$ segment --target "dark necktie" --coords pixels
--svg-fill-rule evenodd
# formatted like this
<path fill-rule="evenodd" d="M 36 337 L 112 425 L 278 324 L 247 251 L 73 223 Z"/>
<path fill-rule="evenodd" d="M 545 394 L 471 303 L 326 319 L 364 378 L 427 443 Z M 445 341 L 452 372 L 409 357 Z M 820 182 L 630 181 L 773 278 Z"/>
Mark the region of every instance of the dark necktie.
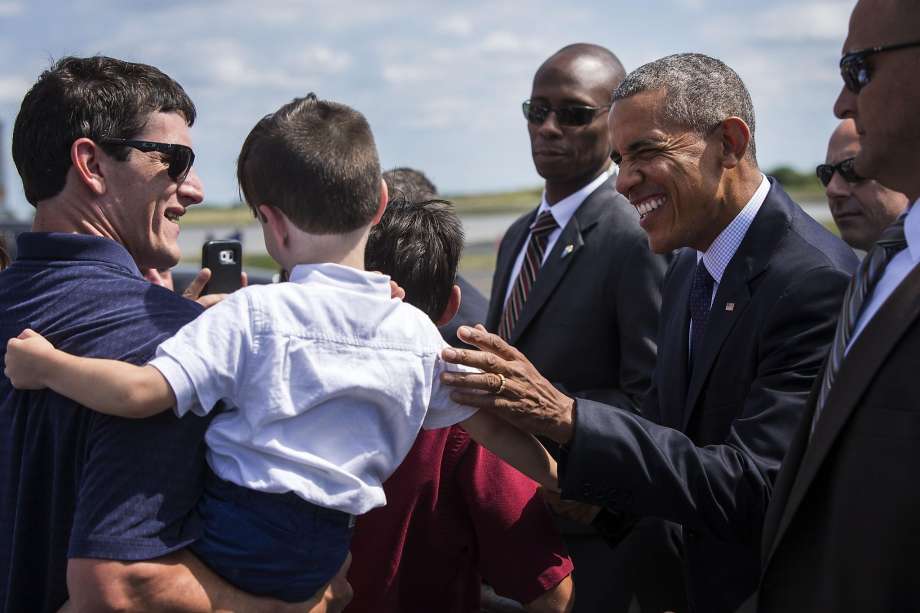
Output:
<path fill-rule="evenodd" d="M 506 340 L 510 337 L 511 333 L 530 292 L 542 263 L 549 234 L 558 226 L 551 212 L 545 211 L 537 217 L 531 228 L 530 237 L 520 271 L 507 302 L 498 329 L 499 336 Z"/>
<path fill-rule="evenodd" d="M 709 273 L 702 259 L 699 259 L 690 290 L 689 303 L 689 309 L 691 317 L 691 335 L 690 360 L 691 372 L 702 345 L 712 300 L 712 292 L 714 285 L 714 279 Z"/>
<path fill-rule="evenodd" d="M 904 231 L 904 216 L 884 230 L 880 238 L 866 255 L 846 291 L 821 386 L 818 395 L 812 428 L 816 424 L 836 377 L 862 310 L 873 290 L 882 276 L 888 263 L 895 255 L 906 247 Z"/>

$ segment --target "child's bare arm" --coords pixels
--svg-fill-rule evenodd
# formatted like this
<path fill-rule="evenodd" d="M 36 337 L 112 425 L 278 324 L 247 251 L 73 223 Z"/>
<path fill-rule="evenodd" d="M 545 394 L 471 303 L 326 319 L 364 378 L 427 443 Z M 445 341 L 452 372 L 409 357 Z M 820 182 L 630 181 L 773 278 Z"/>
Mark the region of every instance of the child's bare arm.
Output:
<path fill-rule="evenodd" d="M 157 369 L 151 366 L 137 366 L 119 361 L 78 357 L 56 349 L 40 334 L 28 329 L 8 342 L 5 360 L 5 374 L 17 389 L 36 389 L 49 388 L 89 408 L 107 414 L 132 418 L 148 417 L 175 406 L 176 400 L 172 389 Z"/>
<path fill-rule="evenodd" d="M 484 410 L 481 410 L 460 423 L 473 439 L 500 457 L 506 462 L 550 491 L 559 492 L 557 467 L 556 462 L 534 436 L 517 429 L 502 419 Z"/>

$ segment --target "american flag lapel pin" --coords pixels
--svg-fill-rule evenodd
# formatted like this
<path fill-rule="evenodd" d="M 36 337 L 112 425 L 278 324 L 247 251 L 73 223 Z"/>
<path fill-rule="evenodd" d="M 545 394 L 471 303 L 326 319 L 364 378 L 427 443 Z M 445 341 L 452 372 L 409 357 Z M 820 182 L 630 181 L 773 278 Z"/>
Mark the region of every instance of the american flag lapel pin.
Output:
<path fill-rule="evenodd" d="M 725 304 L 725 311 L 730 312 L 734 311 L 735 307 L 735 303 L 733 302 L 729 302 Z"/>
<path fill-rule="evenodd" d="M 574 250 L 574 245 L 572 244 L 568 244 L 563 250 L 562 255 L 561 253 L 561 258 L 564 258 L 571 254 Z"/>

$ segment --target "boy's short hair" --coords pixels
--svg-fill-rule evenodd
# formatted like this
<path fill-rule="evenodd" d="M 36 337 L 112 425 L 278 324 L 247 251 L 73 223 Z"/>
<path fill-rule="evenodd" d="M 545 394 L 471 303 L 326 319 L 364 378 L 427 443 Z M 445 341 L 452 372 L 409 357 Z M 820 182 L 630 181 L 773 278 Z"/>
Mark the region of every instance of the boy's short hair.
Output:
<path fill-rule="evenodd" d="M 24 97 L 14 125 L 12 141 L 12 156 L 21 177 L 26 198 L 33 205 L 57 195 L 64 187 L 67 174 L 72 164 L 70 149 L 74 141 L 83 136 L 99 144 L 104 137 L 131 139 L 143 130 L 152 112 L 180 113 L 190 127 L 196 118 L 196 108 L 180 84 L 153 66 L 128 62 L 105 56 L 94 56 L 89 58 L 64 57 L 43 73 Z M 117 160 L 127 160 L 129 148 L 105 145 L 105 149 Z"/>
<path fill-rule="evenodd" d="M 419 201 L 437 198 L 438 194 L 436 187 L 423 172 L 409 167 L 398 167 L 383 172 L 383 178 L 388 187 L 390 198 L 402 197 L 411 201 Z"/>
<path fill-rule="evenodd" d="M 369 126 L 363 115 L 347 106 L 332 101 L 320 100 L 312 92 L 305 97 L 296 99 L 260 120 L 246 138 L 238 158 L 237 177 L 244 198 L 258 218 L 257 206 L 265 204 L 281 210 L 300 230 L 314 234 L 335 234 L 353 231 L 369 223 L 378 209 L 381 185 L 381 174 L 375 142 Z"/>
<path fill-rule="evenodd" d="M 365 252 L 365 268 L 386 273 L 405 290 L 407 302 L 423 311 L 433 320 L 438 320 L 446 309 L 450 296 L 464 242 L 464 235 L 462 225 L 450 202 L 443 200 L 427 200 L 415 202 L 401 197 L 390 199 L 381 221 L 371 229 Z"/>

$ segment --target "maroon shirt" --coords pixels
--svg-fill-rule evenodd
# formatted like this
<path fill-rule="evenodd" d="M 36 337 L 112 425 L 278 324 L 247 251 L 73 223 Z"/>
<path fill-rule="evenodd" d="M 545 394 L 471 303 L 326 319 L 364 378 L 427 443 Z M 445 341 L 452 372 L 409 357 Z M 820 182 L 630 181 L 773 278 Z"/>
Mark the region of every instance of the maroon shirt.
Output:
<path fill-rule="evenodd" d="M 359 517 L 351 545 L 353 561 L 348 578 L 356 593 L 347 613 L 415 611 L 464 612 L 479 611 L 481 579 L 487 581 L 498 594 L 527 604 L 571 574 L 573 567 L 535 483 L 474 442 L 459 426 L 444 429 L 422 430 L 404 462 L 384 485 L 388 504 Z"/>

